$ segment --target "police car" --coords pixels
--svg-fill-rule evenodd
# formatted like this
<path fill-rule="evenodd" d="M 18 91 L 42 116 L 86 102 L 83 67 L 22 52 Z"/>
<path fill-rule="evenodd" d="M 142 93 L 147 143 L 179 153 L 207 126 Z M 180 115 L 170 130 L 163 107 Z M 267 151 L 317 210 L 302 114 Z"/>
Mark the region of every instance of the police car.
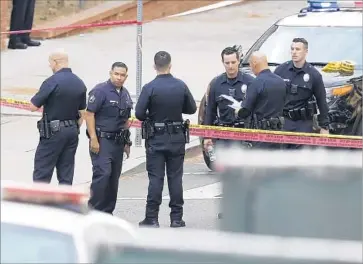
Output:
<path fill-rule="evenodd" d="M 101 246 L 107 246 L 110 238 L 116 236 L 120 239 L 133 239 L 134 227 L 129 223 L 121 219 L 102 212 L 90 211 L 87 207 L 88 194 L 68 186 L 53 186 L 46 184 L 38 184 L 24 185 L 2 182 L 1 195 L 1 263 L 94 263 Z"/>
<path fill-rule="evenodd" d="M 296 37 L 304 37 L 309 43 L 308 62 L 315 66 L 322 74 L 327 94 L 327 100 L 330 110 L 329 116 L 330 120 L 330 133 L 346 135 L 362 135 L 362 27 L 362 1 L 345 1 L 313 0 L 307 2 L 307 7 L 292 15 L 281 19 L 275 23 L 258 39 L 241 59 L 240 67 L 242 71 L 252 74 L 249 68 L 248 61 L 252 52 L 259 50 L 266 54 L 272 71 L 279 65 L 291 59 L 290 50 L 291 40 Z M 206 100 L 204 95 L 199 112 L 199 123 L 203 124 Z M 203 149 L 205 162 L 210 168 L 210 161 Z M 204 141 L 201 137 L 201 146 Z"/>

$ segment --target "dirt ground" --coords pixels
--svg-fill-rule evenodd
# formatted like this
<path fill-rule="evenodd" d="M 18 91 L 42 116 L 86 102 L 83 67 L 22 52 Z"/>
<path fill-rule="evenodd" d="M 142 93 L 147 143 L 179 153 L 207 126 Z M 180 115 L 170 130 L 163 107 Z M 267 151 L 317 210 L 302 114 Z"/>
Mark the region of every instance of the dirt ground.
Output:
<path fill-rule="evenodd" d="M 33 28 L 47 22 L 53 21 L 59 18 L 81 12 L 87 9 L 103 3 L 109 0 L 38 0 L 36 3 L 34 22 Z M 154 0 L 144 5 L 143 12 L 144 20 L 148 20 L 162 17 L 186 11 L 219 2 L 221 0 L 173 0 L 175 1 L 167 0 Z M 133 9 L 123 13 L 124 14 L 119 14 L 118 18 L 127 19 L 136 19 L 136 9 Z M 81 6 L 80 3 L 84 3 Z"/>

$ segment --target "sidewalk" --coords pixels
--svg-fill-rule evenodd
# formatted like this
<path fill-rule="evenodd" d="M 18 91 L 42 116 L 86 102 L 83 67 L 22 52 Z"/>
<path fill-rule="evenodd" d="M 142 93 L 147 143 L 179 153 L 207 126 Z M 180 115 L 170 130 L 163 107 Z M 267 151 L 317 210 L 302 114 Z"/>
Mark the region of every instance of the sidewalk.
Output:
<path fill-rule="evenodd" d="M 34 156 L 38 141 L 39 135 L 36 127 L 36 123 L 40 118 L 39 113 L 32 113 L 27 111 L 15 109 L 7 107 L 1 107 L 1 113 L 6 115 L 2 116 L 1 135 L 1 176 L 2 180 L 9 180 L 21 182 L 32 182 L 33 162 Z M 81 128 L 79 144 L 76 155 L 76 162 L 74 184 L 87 184 L 91 181 L 92 173 L 92 167 L 88 151 L 88 140 L 86 136 L 86 127 L 85 122 Z M 134 144 L 131 148 L 130 159 L 124 160 L 122 174 L 134 168 L 146 162 L 144 143 L 144 139 L 141 147 L 136 147 L 135 142 L 136 128 L 131 128 L 131 138 Z M 191 137 L 191 142 L 185 147 L 190 148 L 198 145 L 199 141 L 198 137 Z M 52 183 L 57 184 L 56 172 L 54 172 Z M 29 116 L 20 116 L 22 114 L 29 114 Z M 5 114 L 14 114 L 14 116 L 8 116 Z M 196 122 L 192 118 L 191 122 Z M 15 116 L 17 113 L 19 116 Z"/>

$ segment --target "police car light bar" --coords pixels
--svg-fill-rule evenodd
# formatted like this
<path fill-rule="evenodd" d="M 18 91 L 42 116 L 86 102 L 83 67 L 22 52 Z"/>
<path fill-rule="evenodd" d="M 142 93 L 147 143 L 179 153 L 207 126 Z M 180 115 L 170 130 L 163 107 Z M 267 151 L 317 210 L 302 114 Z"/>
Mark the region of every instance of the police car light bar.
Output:
<path fill-rule="evenodd" d="M 308 6 L 306 11 L 314 12 L 340 11 L 338 10 L 343 9 L 345 8 L 348 9 L 362 9 L 363 6 L 362 1 L 347 1 L 327 0 L 307 0 Z"/>
<path fill-rule="evenodd" d="M 78 190 L 71 186 L 53 186 L 49 184 L 40 183 L 28 184 L 5 184 L 5 187 L 2 182 L 1 195 L 2 200 L 31 203 L 38 204 L 50 204 L 61 205 L 65 204 L 74 205 L 85 205 L 88 200 L 89 196 L 89 192 L 82 191 Z"/>
<path fill-rule="evenodd" d="M 337 1 L 331 0 L 308 0 L 308 11 L 324 11 L 338 11 L 339 9 Z"/>

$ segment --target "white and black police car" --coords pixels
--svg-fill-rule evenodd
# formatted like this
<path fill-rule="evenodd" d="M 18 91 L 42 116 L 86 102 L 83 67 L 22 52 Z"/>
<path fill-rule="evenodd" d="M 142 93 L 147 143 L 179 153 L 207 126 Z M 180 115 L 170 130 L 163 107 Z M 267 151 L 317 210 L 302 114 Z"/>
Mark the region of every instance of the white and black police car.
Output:
<path fill-rule="evenodd" d="M 327 101 L 329 106 L 330 134 L 353 135 L 362 135 L 362 74 L 363 70 L 362 55 L 362 1 L 309 0 L 306 7 L 297 13 L 281 19 L 276 22 L 255 42 L 241 59 L 240 67 L 242 71 L 252 74 L 249 68 L 248 60 L 252 52 L 259 50 L 265 53 L 269 61 L 269 65 L 272 71 L 279 65 L 291 59 L 290 50 L 291 40 L 296 37 L 302 37 L 308 40 L 309 46 L 308 62 L 315 66 L 322 74 L 327 93 Z M 199 111 L 199 122 L 201 125 L 204 119 L 206 99 L 204 95 Z M 211 168 L 211 161 L 203 149 L 204 158 L 207 166 Z M 201 138 L 201 145 L 203 145 L 203 138 Z"/>

